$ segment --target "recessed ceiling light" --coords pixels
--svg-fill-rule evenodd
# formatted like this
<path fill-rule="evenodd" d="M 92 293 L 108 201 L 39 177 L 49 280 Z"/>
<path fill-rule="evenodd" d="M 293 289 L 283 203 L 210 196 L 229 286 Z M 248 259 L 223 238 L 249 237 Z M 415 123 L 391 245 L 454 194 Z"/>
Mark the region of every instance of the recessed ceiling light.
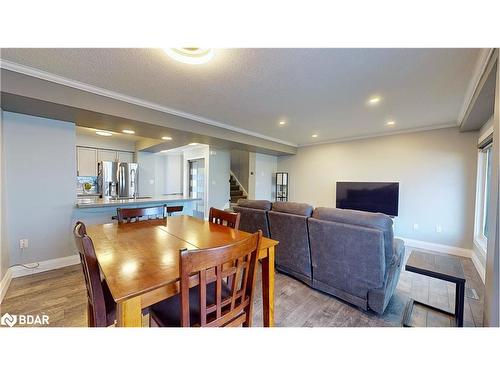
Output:
<path fill-rule="evenodd" d="M 368 103 L 368 104 L 372 105 L 376 105 L 377 104 L 381 101 L 381 97 L 377 96 L 376 96 L 369 98 Z"/>
<path fill-rule="evenodd" d="M 164 51 L 168 56 L 175 60 L 183 63 L 195 65 L 202 64 L 206 63 L 212 59 L 214 55 L 213 49 L 207 48 L 165 48 Z"/>
<path fill-rule="evenodd" d="M 128 134 L 135 134 L 135 131 L 131 130 L 129 130 L 125 129 L 127 130 L 122 130 L 123 133 Z"/>
<path fill-rule="evenodd" d="M 163 150 L 159 152 L 164 153 L 165 153 L 169 151 L 170 150 Z"/>
<path fill-rule="evenodd" d="M 286 121 L 281 121 L 280 120 L 279 125 L 285 125 L 286 123 Z"/>
<path fill-rule="evenodd" d="M 314 134 L 310 137 L 315 138 L 319 137 L 318 136 L 318 134 Z"/>
<path fill-rule="evenodd" d="M 97 132 L 96 130 L 96 134 L 102 136 L 112 136 L 112 133 L 111 132 L 98 130 Z"/>
<path fill-rule="evenodd" d="M 189 143 L 190 146 L 195 146 L 199 144 L 200 143 L 194 143 L 196 142 L 192 143 Z"/>
<path fill-rule="evenodd" d="M 390 127 L 395 126 L 396 122 L 395 124 L 395 121 L 391 121 L 393 120 L 389 121 L 385 124 Z"/>
<path fill-rule="evenodd" d="M 161 138 L 164 140 L 172 140 L 172 137 L 165 136 Z"/>

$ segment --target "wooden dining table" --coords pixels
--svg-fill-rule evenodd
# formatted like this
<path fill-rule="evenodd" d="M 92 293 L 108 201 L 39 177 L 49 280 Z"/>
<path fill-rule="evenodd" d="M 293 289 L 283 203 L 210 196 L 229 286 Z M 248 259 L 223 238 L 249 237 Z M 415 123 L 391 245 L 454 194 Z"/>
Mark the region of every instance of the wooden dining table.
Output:
<path fill-rule="evenodd" d="M 87 232 L 93 243 L 100 268 L 117 306 L 117 327 L 142 327 L 142 309 L 179 293 L 179 255 L 180 249 L 199 249 L 216 247 L 233 243 L 245 238 L 251 234 L 190 216 L 173 216 L 159 220 L 147 220 L 126 224 L 111 223 L 87 226 Z M 262 275 L 263 323 L 265 327 L 274 327 L 274 260 L 277 241 L 263 237 L 259 251 L 259 257 L 261 261 Z"/>

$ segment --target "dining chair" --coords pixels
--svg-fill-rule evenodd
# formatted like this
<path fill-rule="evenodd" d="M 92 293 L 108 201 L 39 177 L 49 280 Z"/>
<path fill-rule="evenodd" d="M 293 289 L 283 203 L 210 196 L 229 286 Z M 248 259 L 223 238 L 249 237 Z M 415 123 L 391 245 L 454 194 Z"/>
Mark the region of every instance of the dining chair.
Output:
<path fill-rule="evenodd" d="M 101 280 L 98 262 L 96 256 L 94 247 L 91 239 L 87 234 L 85 224 L 78 220 L 74 228 L 74 235 L 77 248 L 79 253 L 84 275 L 87 292 L 88 308 L 88 327 L 106 327 L 114 324 L 116 316 L 116 305 L 107 284 L 105 280 Z"/>
<path fill-rule="evenodd" d="M 221 210 L 211 207 L 209 213 L 209 221 L 214 223 L 227 226 L 237 230 L 239 228 L 240 218 L 240 213 L 233 213 Z"/>
<path fill-rule="evenodd" d="M 139 218 L 146 216 L 150 219 L 152 215 L 156 219 L 165 218 L 167 211 L 167 205 L 162 205 L 160 206 L 147 207 L 137 208 L 117 208 L 117 215 L 116 217 L 119 223 L 124 223 L 125 221 L 131 224 L 132 220 L 139 221 Z"/>
<path fill-rule="evenodd" d="M 167 206 L 167 215 L 170 216 L 175 212 L 182 212 L 184 207 L 182 206 Z"/>
<path fill-rule="evenodd" d="M 179 268 L 180 272 L 180 293 L 150 307 L 150 326 L 169 327 L 226 327 L 239 326 L 250 327 L 252 323 L 252 315 L 258 255 L 263 232 L 258 232 L 238 242 L 232 244 L 214 248 L 191 250 L 184 249 L 180 250 Z M 226 283 L 223 279 L 231 276 L 231 283 Z M 190 282 L 197 284 L 190 288 Z"/>

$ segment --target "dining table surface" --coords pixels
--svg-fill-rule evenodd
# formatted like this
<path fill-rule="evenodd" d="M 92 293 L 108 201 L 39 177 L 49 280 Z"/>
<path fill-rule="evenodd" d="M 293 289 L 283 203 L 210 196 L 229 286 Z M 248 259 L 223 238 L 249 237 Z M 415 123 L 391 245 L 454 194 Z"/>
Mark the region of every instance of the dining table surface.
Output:
<path fill-rule="evenodd" d="M 249 233 L 186 215 L 181 215 L 154 220 L 145 220 L 132 223 L 110 223 L 87 226 L 87 233 L 93 242 L 98 262 L 104 278 L 117 305 L 117 326 L 141 327 L 142 323 L 141 310 L 155 303 L 179 293 L 179 257 L 181 248 L 187 250 L 210 248 L 231 244 L 248 237 Z M 263 322 L 266 327 L 274 326 L 274 257 L 277 241 L 263 237 L 259 251 L 262 269 Z"/>

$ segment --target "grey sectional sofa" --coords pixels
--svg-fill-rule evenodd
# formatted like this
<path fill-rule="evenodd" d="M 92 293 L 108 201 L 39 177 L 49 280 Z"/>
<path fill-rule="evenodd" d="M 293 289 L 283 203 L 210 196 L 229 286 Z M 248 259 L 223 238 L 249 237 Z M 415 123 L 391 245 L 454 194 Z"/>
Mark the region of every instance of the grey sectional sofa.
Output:
<path fill-rule="evenodd" d="M 310 205 L 290 202 L 277 202 L 240 200 L 234 210 L 242 213 L 240 225 L 240 229 L 251 232 L 261 229 L 266 229 L 270 237 L 280 241 L 276 254 L 276 269 L 300 280 L 312 287 L 340 298 L 366 310 L 370 309 L 380 314 L 384 312 L 398 282 L 405 251 L 403 241 L 394 238 L 392 220 L 388 215 L 350 210 L 320 207 L 313 210 Z"/>
<path fill-rule="evenodd" d="M 269 225 L 271 237 L 279 241 L 279 251 L 276 252 L 275 258 L 275 262 L 277 270 L 288 274 L 310 285 L 312 280 L 311 257 L 309 240 L 308 225 L 307 221 L 310 217 L 313 211 L 313 207 L 307 204 L 283 202 L 275 202 L 268 214 Z"/>

